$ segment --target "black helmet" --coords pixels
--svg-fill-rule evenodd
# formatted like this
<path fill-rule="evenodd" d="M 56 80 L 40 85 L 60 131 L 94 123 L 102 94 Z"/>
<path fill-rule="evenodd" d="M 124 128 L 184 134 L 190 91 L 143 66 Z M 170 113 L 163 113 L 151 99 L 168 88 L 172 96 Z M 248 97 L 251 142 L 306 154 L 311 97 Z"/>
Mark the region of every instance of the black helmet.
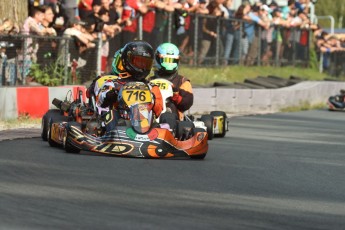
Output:
<path fill-rule="evenodd" d="M 128 73 L 134 78 L 138 80 L 142 80 L 147 77 L 151 70 L 153 62 L 154 57 L 154 53 L 153 49 L 150 44 L 144 41 L 134 41 L 128 43 L 123 47 L 122 52 L 122 62 L 123 66 Z"/>

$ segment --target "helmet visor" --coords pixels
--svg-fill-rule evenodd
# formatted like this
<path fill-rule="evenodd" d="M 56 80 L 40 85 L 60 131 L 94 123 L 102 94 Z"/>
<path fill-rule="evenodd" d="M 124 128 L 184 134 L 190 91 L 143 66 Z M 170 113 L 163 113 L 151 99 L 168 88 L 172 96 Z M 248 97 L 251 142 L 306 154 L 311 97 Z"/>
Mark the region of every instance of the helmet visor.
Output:
<path fill-rule="evenodd" d="M 175 55 L 158 55 L 159 58 L 161 63 L 166 63 L 171 64 L 176 63 L 176 65 L 179 61 L 179 56 Z"/>
<path fill-rule="evenodd" d="M 139 69 L 146 70 L 150 70 L 152 68 L 153 60 L 151 57 L 146 57 L 142 56 L 132 55 L 130 58 L 130 63 L 135 67 Z"/>
<path fill-rule="evenodd" d="M 164 67 L 166 71 L 173 71 L 177 69 L 179 61 L 179 56 L 177 55 L 158 55 L 160 65 Z"/>

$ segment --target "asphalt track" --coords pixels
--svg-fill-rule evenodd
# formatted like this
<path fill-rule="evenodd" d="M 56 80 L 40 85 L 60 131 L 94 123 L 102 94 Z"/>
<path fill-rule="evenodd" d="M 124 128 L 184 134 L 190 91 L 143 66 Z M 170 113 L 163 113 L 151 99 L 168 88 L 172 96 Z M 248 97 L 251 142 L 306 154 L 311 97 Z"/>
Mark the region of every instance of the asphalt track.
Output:
<path fill-rule="evenodd" d="M 63 150 L 50 147 L 38 138 L 4 141 L 0 142 L 0 229 L 173 229 L 333 229 L 345 229 L 345 144 L 344 140 L 345 126 L 345 113 L 318 110 L 312 111 L 231 118 L 230 130 L 225 138 L 210 140 L 209 153 L 204 160 L 153 160 L 95 156 L 86 153 L 78 154 L 67 154 Z"/>

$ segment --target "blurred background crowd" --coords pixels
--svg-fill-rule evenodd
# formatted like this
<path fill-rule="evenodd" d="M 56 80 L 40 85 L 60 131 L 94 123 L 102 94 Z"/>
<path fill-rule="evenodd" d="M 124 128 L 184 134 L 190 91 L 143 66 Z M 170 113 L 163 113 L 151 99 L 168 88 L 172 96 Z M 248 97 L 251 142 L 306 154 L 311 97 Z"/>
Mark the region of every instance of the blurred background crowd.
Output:
<path fill-rule="evenodd" d="M 30 74 L 34 71 L 38 72 L 46 67 L 54 65 L 55 70 L 47 78 L 52 78 L 54 74 L 69 74 L 74 82 L 78 81 L 83 82 L 91 79 L 96 74 L 109 72 L 114 52 L 128 42 L 135 39 L 141 39 L 149 42 L 154 48 L 163 42 L 173 42 L 180 48 L 182 64 L 196 66 L 259 65 L 295 65 L 308 66 L 311 47 L 315 52 L 324 69 L 329 69 L 332 63 L 338 65 L 344 57 L 345 45 L 345 34 L 330 34 L 314 22 L 310 9 L 311 4 L 310 0 L 288 0 L 283 6 L 272 0 L 263 0 L 241 1 L 239 5 L 233 0 L 28 0 L 29 14 L 23 24 L 5 18 L 0 20 L 0 74 L 3 85 L 24 84 Z M 345 66 L 340 64 L 340 69 Z"/>

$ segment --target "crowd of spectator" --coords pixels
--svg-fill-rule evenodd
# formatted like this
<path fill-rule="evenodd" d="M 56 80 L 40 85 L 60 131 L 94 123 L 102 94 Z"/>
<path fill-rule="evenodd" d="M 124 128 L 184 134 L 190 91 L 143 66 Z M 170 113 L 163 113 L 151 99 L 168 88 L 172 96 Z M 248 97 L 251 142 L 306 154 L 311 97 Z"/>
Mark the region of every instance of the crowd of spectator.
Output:
<path fill-rule="evenodd" d="M 22 26 L 8 19 L 0 20 L 0 35 L 9 34 L 18 34 L 51 37 L 70 37 L 75 39 L 70 47 L 75 49 L 68 51 L 70 63 L 77 62 L 79 66 L 85 65 L 84 53 L 96 49 L 97 39 L 102 39 L 102 65 L 101 70 L 105 72 L 109 71 L 114 52 L 126 43 L 138 37 L 139 24 L 138 19 L 142 15 L 142 39 L 151 43 L 154 48 L 168 39 L 169 21 L 169 15 L 173 15 L 172 41 L 179 47 L 183 58 L 191 64 L 203 65 L 210 62 L 207 57 L 215 55 L 217 45 L 222 65 L 237 64 L 253 65 L 258 64 L 259 59 L 263 65 L 271 65 L 273 60 L 308 60 L 311 34 L 318 53 L 330 54 L 334 52 L 344 51 L 344 35 L 329 35 L 319 26 L 312 23 L 309 16 L 309 0 L 288 0 L 286 6 L 281 7 L 273 0 L 259 0 L 245 1 L 235 10 L 233 0 L 29 0 L 29 15 Z M 57 58 L 57 51 L 64 52 L 63 46 L 64 41 L 48 40 L 37 42 L 29 37 L 26 41 L 26 46 L 16 50 L 18 56 L 24 48 L 31 63 L 48 63 L 43 60 L 49 56 L 52 61 Z M 0 45 L 2 58 L 9 43 L 2 42 Z M 195 34 L 196 18 L 199 19 L 197 34 Z M 196 56 L 197 64 L 191 59 Z M 195 51 L 195 41 L 198 47 Z"/>

